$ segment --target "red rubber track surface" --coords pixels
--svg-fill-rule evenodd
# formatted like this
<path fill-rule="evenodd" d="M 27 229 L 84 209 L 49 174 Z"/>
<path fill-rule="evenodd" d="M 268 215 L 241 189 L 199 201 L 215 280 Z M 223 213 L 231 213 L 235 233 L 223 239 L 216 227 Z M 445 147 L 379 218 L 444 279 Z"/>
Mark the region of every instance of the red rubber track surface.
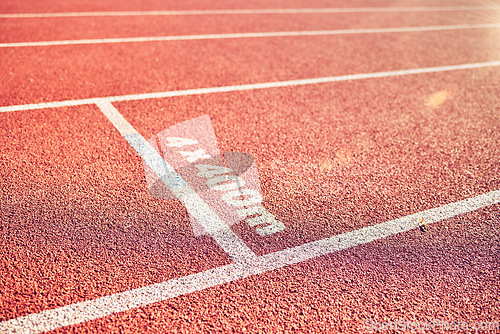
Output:
<path fill-rule="evenodd" d="M 259 0 L 247 1 L 243 3 L 227 0 L 214 2 L 209 0 L 193 0 L 180 2 L 156 0 L 150 0 L 146 2 L 139 0 L 129 0 L 125 2 L 117 0 L 111 0 L 95 2 L 90 3 L 85 0 L 72 1 L 70 2 L 58 0 L 49 0 L 41 2 L 34 2 L 30 0 L 17 1 L 15 0 L 4 0 L 0 6 L 0 9 L 2 13 L 75 12 L 103 11 L 166 10 L 197 10 L 220 9 L 245 9 L 280 8 L 336 8 L 369 7 L 444 6 L 465 6 L 491 4 L 498 3 L 498 1 L 482 0 L 477 1 L 463 0 L 442 0 L 438 1 L 428 0 L 378 0 L 374 2 L 368 2 L 365 0 L 353 0 L 348 2 L 340 0 L 316 0 L 312 1 L 308 0 Z"/>
<path fill-rule="evenodd" d="M 0 67 L 5 69 L 2 87 L 0 105 L 12 105 L 153 92 L 299 79 L 352 74 L 490 61 L 500 58 L 500 44 L 496 43 L 500 28 L 456 31 L 400 33 L 368 35 L 232 39 L 213 41 L 179 41 L 168 43 L 157 42 L 98 45 L 81 45 L 28 48 L 0 48 Z"/>
<path fill-rule="evenodd" d="M 242 222 L 232 228 L 257 255 L 275 252 L 500 189 L 500 67 L 477 69 L 247 91 L 120 102 L 113 105 L 146 138 L 180 122 L 209 113 L 222 151 L 249 152 L 256 158 L 265 207 L 287 225 L 283 232 L 262 238 Z M 0 113 L 0 321 L 162 282 L 231 263 L 229 257 L 209 236 L 194 237 L 186 210 L 179 202 L 155 199 L 148 194 L 142 161 L 95 104 L 69 107 Z M 61 329 L 54 332 L 281 332 L 366 332 L 366 318 L 378 321 L 418 320 L 500 321 L 500 241 L 499 234 L 500 208 L 498 204 L 429 225 L 426 233 L 414 230 L 294 265 L 136 309 Z M 444 31 L 326 36 L 286 37 L 9 48 L 0 48 L 0 106 L 4 106 L 110 96 L 398 70 L 500 60 L 499 28 Z M 425 13 L 386 13 L 145 17 L 0 19 L 1 42 L 271 31 L 367 28 L 499 22 L 494 17 L 475 12 Z M 203 2 L 199 0 L 181 3 L 157 1 L 1 2 L 0 13 L 124 10 L 420 6 L 485 5 L 494 2 L 440 1 L 377 1 L 375 5 L 364 2 L 297 1 Z"/>
<path fill-rule="evenodd" d="M 2 181 L 4 185 L 2 195 L 2 252 L 5 260 L 1 261 L 3 279 L 2 320 L 82 300 L 94 298 L 198 272 L 229 263 L 226 254 L 208 237 L 194 237 L 184 208 L 178 202 L 157 200 L 148 194 L 141 160 L 95 107 L 59 109 L 0 115 L 10 128 L 2 130 L 2 137 L 9 145 L 2 145 Z"/>
<path fill-rule="evenodd" d="M 422 77 L 393 78 L 247 92 L 117 103 L 118 110 L 147 138 L 161 130 L 162 126 L 210 113 L 222 150 L 247 152 L 253 154 L 259 166 L 259 173 L 268 210 L 287 223 L 287 231 L 273 236 L 252 240 L 245 238 L 245 224 L 236 227 L 246 242 L 257 252 L 270 252 L 393 219 L 497 189 L 500 185 L 496 158 L 500 153 L 498 146 L 498 95 L 491 94 L 478 103 L 476 95 L 467 92 L 476 92 L 479 87 L 489 87 L 493 91 L 500 89 L 497 78 L 500 73 L 499 69 L 489 69 L 473 78 L 467 71 L 443 74 L 425 75 L 426 85 L 422 85 Z M 429 96 L 441 90 L 450 91 L 450 100 L 436 109 L 427 105 Z M 315 116 L 305 118 L 302 111 Z"/>
<path fill-rule="evenodd" d="M 306 13 L 298 14 L 266 14 L 264 21 L 262 14 L 244 15 L 208 15 L 202 21 L 198 15 L 188 16 L 156 16 L 74 17 L 66 18 L 62 17 L 52 18 L 26 18 L 15 20 L 0 20 L 0 28 L 4 32 L 0 37 L 2 43 L 89 39 L 129 37 L 218 34 L 287 31 L 298 31 L 405 27 L 493 23 L 498 23 L 498 17 L 494 12 L 481 10 L 475 11 L 460 11 L 438 12 L 407 12 L 402 15 L 398 12 L 366 13 L 338 13 L 333 20 L 331 14 Z"/>
<path fill-rule="evenodd" d="M 180 332 L 313 332 L 317 333 L 336 332 L 367 333 L 367 319 L 380 322 L 404 320 L 408 321 L 431 322 L 435 319 L 459 319 L 472 322 L 476 320 L 493 321 L 498 318 L 500 305 L 498 276 L 500 263 L 497 255 L 499 250 L 498 221 L 500 207 L 495 206 L 433 225 L 425 236 L 417 230 L 307 262 L 172 300 L 53 332 L 161 332 L 168 328 L 173 332 L 174 328 Z M 437 326 L 435 332 L 444 332 Z"/>

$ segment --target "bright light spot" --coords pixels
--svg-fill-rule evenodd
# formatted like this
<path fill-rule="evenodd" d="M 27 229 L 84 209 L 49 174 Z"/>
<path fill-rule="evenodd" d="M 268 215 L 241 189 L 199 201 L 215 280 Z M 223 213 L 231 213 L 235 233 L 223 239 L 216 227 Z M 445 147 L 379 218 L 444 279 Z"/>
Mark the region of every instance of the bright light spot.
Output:
<path fill-rule="evenodd" d="M 352 159 L 352 155 L 350 151 L 344 150 L 340 150 L 335 153 L 335 161 L 341 165 L 344 165 L 349 163 Z"/>
<path fill-rule="evenodd" d="M 449 93 L 445 90 L 441 90 L 443 91 L 439 91 L 432 94 L 428 97 L 426 105 L 432 107 L 437 107 L 441 105 L 448 99 L 449 95 Z"/>

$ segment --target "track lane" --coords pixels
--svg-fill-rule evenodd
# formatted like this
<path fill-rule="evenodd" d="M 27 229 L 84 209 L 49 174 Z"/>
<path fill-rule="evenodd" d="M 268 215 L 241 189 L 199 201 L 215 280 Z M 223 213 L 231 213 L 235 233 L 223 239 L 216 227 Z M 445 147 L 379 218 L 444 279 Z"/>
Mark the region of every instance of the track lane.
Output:
<path fill-rule="evenodd" d="M 347 29 L 448 25 L 493 23 L 499 23 L 498 11 L 483 10 L 462 11 L 365 13 L 293 14 L 234 15 L 170 16 L 95 17 L 0 19 L 0 29 L 4 32 L 0 37 L 0 43 L 18 42 L 69 40 L 109 38 L 153 36 L 197 35 L 204 34 L 218 34 L 242 32 L 258 32 Z"/>
<path fill-rule="evenodd" d="M 500 29 L 475 29 L 471 30 L 429 32 L 395 33 L 336 36 L 317 36 L 198 41 L 155 42 L 100 45 L 83 45 L 18 49 L 10 48 L 0 50 L 0 68 L 3 74 L 3 84 L 0 88 L 0 105 L 10 105 L 46 102 L 173 90 L 299 79 L 339 75 L 480 62 L 500 59 L 500 46 L 497 42 Z M 439 49 L 447 52 L 433 52 Z"/>
<path fill-rule="evenodd" d="M 287 224 L 285 233 L 261 239 L 241 223 L 233 228 L 253 250 L 260 254 L 268 253 L 359 228 L 497 189 L 498 121 L 494 113 L 498 98 L 494 94 L 478 96 L 478 86 L 485 92 L 498 90 L 497 68 L 436 74 L 421 76 L 372 80 L 260 91 L 116 103 L 118 109 L 146 137 L 158 130 L 204 113 L 211 114 L 222 150 L 250 152 L 257 158 L 266 208 Z M 4 222 L 3 269 L 8 279 L 3 287 L 4 320 L 30 313 L 162 281 L 228 263 L 227 258 L 210 239 L 193 237 L 183 209 L 177 203 L 160 203 L 148 196 L 142 173 L 142 163 L 94 107 L 85 106 L 64 109 L 2 114 L 7 123 L 14 127 L 1 138 L 11 138 L 2 155 L 7 191 L 3 195 L 13 206 L 2 210 Z M 429 99 L 437 90 L 450 92 L 447 101 L 437 100 L 442 105 L 429 105 Z M 172 221 L 172 225 L 150 226 L 158 219 Z M 38 254 L 37 266 L 30 266 L 32 254 Z M 38 138 L 45 138 L 41 145 L 33 145 Z"/>
<path fill-rule="evenodd" d="M 207 113 L 211 115 L 222 150 L 252 153 L 257 160 L 266 207 L 287 225 L 287 230 L 279 235 L 258 239 L 242 224 L 234 227 L 257 254 L 271 252 L 381 222 L 500 188 L 495 157 L 500 154 L 495 143 L 498 139 L 498 98 L 492 93 L 499 89 L 496 77 L 500 68 L 483 69 L 419 75 L 397 78 L 371 79 L 358 81 L 242 92 L 213 94 L 115 103 L 123 115 L 146 138 L 166 127 Z"/>
<path fill-rule="evenodd" d="M 83 331 L 92 333 L 121 331 L 161 333 L 176 328 L 179 332 L 224 331 L 272 332 L 283 331 L 369 333 L 366 326 L 368 318 L 377 321 L 409 321 L 430 322 L 436 319 L 451 322 L 498 321 L 499 316 L 498 283 L 500 264 L 495 254 L 499 246 L 498 229 L 499 206 L 497 205 L 431 225 L 426 233 L 416 230 L 312 260 L 159 303 L 74 326 L 62 328 L 49 333 L 75 333 Z M 434 332 L 441 333 L 448 332 L 437 327 Z"/>
<path fill-rule="evenodd" d="M 230 263 L 229 258 L 209 236 L 194 237 L 186 210 L 178 202 L 155 199 L 148 194 L 141 160 L 102 114 L 96 106 L 57 109 L 0 115 L 1 123 L 9 125 L 0 129 L 2 141 L 0 150 L 1 178 L 0 243 L 2 258 L 0 264 L 2 297 L 0 317 L 2 321 L 22 315 L 69 304 L 75 301 L 91 299 L 198 272 Z"/>
<path fill-rule="evenodd" d="M 350 213 L 340 214 L 326 233 L 334 233 L 498 188 L 498 97 L 498 69 L 479 70 L 307 87 L 155 100 L 117 103 L 119 109 L 144 135 L 208 111 L 216 116 L 215 123 L 223 148 L 251 151 L 258 157 L 270 207 L 290 218 L 296 235 L 287 240 L 276 238 L 267 242 L 249 236 L 242 225 L 236 228 L 249 244 L 262 253 L 324 237 L 319 226 L 310 223 L 324 223 L 337 204 Z M 157 282 L 227 263 L 227 259 L 210 240 L 192 239 L 183 208 L 170 202 L 168 208 L 146 196 L 137 180 L 142 180 L 141 162 L 100 114 L 91 106 L 2 114 L 6 142 L 0 160 L 3 166 L 3 202 L 13 204 L 6 209 L 2 205 L 2 231 L 6 292 L 1 301 L 4 319 Z M 362 330 L 364 315 L 385 320 L 388 314 L 416 319 L 448 316 L 455 319 L 498 320 L 498 260 L 498 205 L 432 226 L 425 235 L 418 230 L 323 258 L 162 303 L 61 330 L 99 332 L 124 330 L 162 332 L 172 326 L 188 331 L 218 328 L 249 330 Z M 29 68 L 9 83 L 5 103 L 34 99 L 54 99 L 103 92 L 115 95 L 135 89 L 151 89 L 151 83 L 127 85 L 126 70 L 138 73 L 131 65 L 116 77 L 110 68 L 102 85 L 102 64 L 92 64 L 96 60 L 77 58 L 88 51 L 81 47 L 52 68 L 46 57 L 60 57 L 64 53 L 32 54 L 18 62 L 4 62 L 16 69 Z M 454 58 L 467 60 L 498 55 L 493 33 L 469 36 L 460 49 L 455 36 L 446 36 L 452 41 L 431 43 L 423 60 L 447 65 Z M 282 66 L 290 60 L 283 54 L 276 64 L 235 71 L 230 76 L 209 74 L 206 84 L 257 77 L 265 79 L 273 71 L 286 78 L 289 74 Z M 295 69 L 292 74 L 317 73 L 356 71 L 362 55 L 345 67 L 323 66 L 314 72 L 318 62 L 304 66 L 298 56 L 292 59 Z M 342 202 L 317 201 L 325 191 L 317 187 L 341 176 L 349 181 L 340 183 Z M 407 47 L 413 40 L 406 40 L 391 53 L 387 48 L 384 59 L 393 59 L 395 54 L 420 66 L 415 48 Z M 33 90 L 19 79 L 28 79 L 38 69 L 26 65 L 34 59 L 49 77 Z M 124 58 L 119 66 L 131 60 L 125 48 L 90 53 L 106 57 L 108 67 L 117 55 Z M 150 226 L 156 218 L 173 220 L 173 226 Z M 198 67 L 185 87 L 192 88 L 203 69 Z M 154 79 L 154 70 L 147 61 L 142 72 Z M 165 89 L 171 79 L 163 77 L 156 87 Z M 432 57 L 432 50 L 450 49 L 449 53 Z M 374 57 L 369 59 L 366 72 L 373 72 Z M 392 36 L 378 42 L 401 43 Z M 215 58 L 230 63 L 229 55 Z M 182 86 L 180 73 L 173 85 Z M 222 50 L 242 49 L 236 44 Z M 397 199 L 402 189 L 410 191 Z M 271 56 L 264 54 L 255 63 Z M 67 67 L 74 64 L 80 73 Z M 244 64 L 244 56 L 234 66 Z"/>

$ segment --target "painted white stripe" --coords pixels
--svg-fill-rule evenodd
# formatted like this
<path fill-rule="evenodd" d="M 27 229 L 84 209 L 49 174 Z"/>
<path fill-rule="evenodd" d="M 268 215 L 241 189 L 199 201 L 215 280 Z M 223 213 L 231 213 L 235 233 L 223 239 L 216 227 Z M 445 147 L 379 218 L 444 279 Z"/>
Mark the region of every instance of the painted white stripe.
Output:
<path fill-rule="evenodd" d="M 391 12 L 427 12 L 450 11 L 467 11 L 490 10 L 499 10 L 500 6 L 490 5 L 492 6 L 462 6 L 432 7 L 377 7 L 343 8 L 302 8 L 280 9 L 237 9 L 215 10 L 169 10 L 147 11 L 122 11 L 88 12 L 30 13 L 4 14 L 0 14 L 0 18 L 44 18 L 67 17 L 84 17 L 107 16 L 169 16 L 192 15 L 213 15 L 270 14 L 298 14 L 321 13 L 368 13 Z"/>
<path fill-rule="evenodd" d="M 118 111 L 110 102 L 97 101 L 97 105 L 108 119 L 122 135 L 145 162 L 169 188 L 172 192 L 206 231 L 230 257 L 234 262 L 242 262 L 254 260 L 257 256 L 248 247 L 217 215 L 187 183 L 133 127 Z"/>
<path fill-rule="evenodd" d="M 90 39 L 29 42 L 0 43 L 0 48 L 29 47 L 54 46 L 76 45 L 89 44 L 103 44 L 145 42 L 174 41 L 203 40 L 228 39 L 255 38 L 284 37 L 316 36 L 333 35 L 365 34 L 386 33 L 414 32 L 437 31 L 454 30 L 500 28 L 500 23 L 490 23 L 488 24 L 468 24 L 456 25 L 434 26 L 406 27 L 382 28 L 352 29 L 331 30 L 266 32 L 246 33 L 215 34 L 195 35 L 167 36 L 136 37 L 118 38 Z"/>
<path fill-rule="evenodd" d="M 284 87 L 308 85 L 365 79 L 391 77 L 442 72 L 460 70 L 474 69 L 488 67 L 500 66 L 500 61 L 490 61 L 492 62 L 473 63 L 456 65 L 422 68 L 370 73 L 355 74 L 295 80 L 250 84 L 184 90 L 137 94 L 84 99 L 21 105 L 7 106 L 0 107 L 0 112 L 8 112 L 72 106 L 91 104 L 96 104 L 104 102 L 112 102 L 164 98 L 179 96 L 198 95 L 217 93 L 241 91 Z"/>
<path fill-rule="evenodd" d="M 249 263 L 235 263 L 167 281 L 120 293 L 36 313 L 10 320 L 0 323 L 0 333 L 38 333 L 76 324 L 170 299 L 179 296 L 216 286 L 319 257 L 384 238 L 417 228 L 421 217 L 429 224 L 469 212 L 488 206 L 500 203 L 500 191 L 497 190 L 475 197 L 393 220 L 292 248 L 258 257 L 256 261 Z"/>
<path fill-rule="evenodd" d="M 139 135 L 138 131 L 125 119 L 111 103 L 104 101 L 96 101 L 96 104 L 101 110 L 106 117 L 120 133 L 124 137 L 131 135 Z M 156 173 L 158 176 L 163 174 Z M 155 152 L 157 151 L 153 149 Z M 158 170 L 152 169 L 156 171 Z"/>

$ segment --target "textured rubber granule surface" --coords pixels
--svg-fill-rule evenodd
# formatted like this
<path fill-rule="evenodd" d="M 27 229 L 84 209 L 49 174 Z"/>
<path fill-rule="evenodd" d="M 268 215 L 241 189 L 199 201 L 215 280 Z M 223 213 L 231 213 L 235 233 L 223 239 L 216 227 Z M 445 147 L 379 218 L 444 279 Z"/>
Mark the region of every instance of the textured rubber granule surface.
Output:
<path fill-rule="evenodd" d="M 475 68 L 335 82 L 207 94 L 198 90 L 182 96 L 114 102 L 113 107 L 146 139 L 169 127 L 205 114 L 210 116 L 221 151 L 251 153 L 258 168 L 264 207 L 286 225 L 284 231 L 262 238 L 245 221 L 230 227 L 259 257 L 499 190 L 500 94 L 500 68 L 492 63 Z M 149 195 L 142 160 L 98 106 L 89 101 L 80 105 L 0 113 L 0 327 L 9 320 L 144 287 L 231 264 L 230 258 L 210 236 L 195 237 L 185 207 L 177 200 L 160 200 Z M 177 297 L 87 321 L 75 309 L 63 312 L 62 318 L 80 317 L 77 325 L 56 328 L 54 332 L 127 333 L 154 332 L 367 332 L 374 321 L 481 321 L 500 322 L 499 203 L 430 224 L 405 232 L 322 256 Z M 370 73 L 500 61 L 499 27 L 446 30 L 179 41 L 16 47 L 0 47 L 0 107 L 27 104 Z M 22 2 L 6 0 L 0 4 L 1 14 L 115 11 L 377 7 L 400 10 L 395 12 L 263 14 L 217 14 L 142 16 L 93 16 L 29 18 L 0 18 L 0 43 L 135 37 L 429 26 L 498 23 L 498 10 L 400 11 L 403 6 L 492 6 L 496 1 L 317 1 L 177 2 L 155 1 L 64 1 Z M 31 326 L 10 330 L 31 333 Z"/>

